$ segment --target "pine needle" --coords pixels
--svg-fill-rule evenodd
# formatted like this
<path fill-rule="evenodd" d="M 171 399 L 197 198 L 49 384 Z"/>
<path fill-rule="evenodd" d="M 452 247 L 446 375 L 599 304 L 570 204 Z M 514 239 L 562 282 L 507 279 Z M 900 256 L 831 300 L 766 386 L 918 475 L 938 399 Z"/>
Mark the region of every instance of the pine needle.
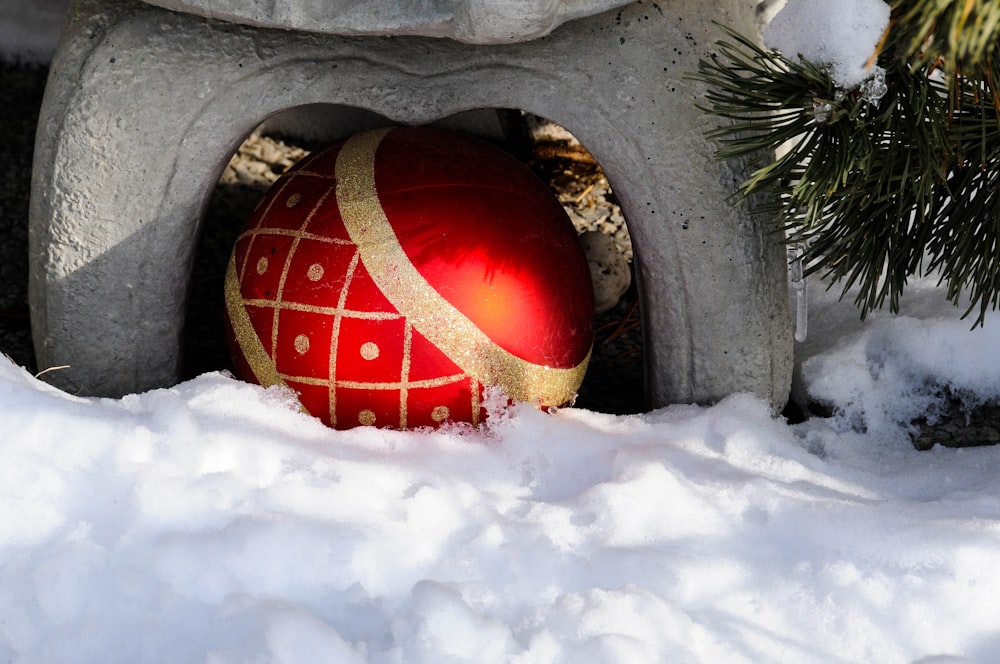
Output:
<path fill-rule="evenodd" d="M 884 70 L 887 93 L 878 101 L 868 99 L 862 87 L 840 91 L 822 66 L 782 56 L 727 28 L 714 56 L 701 61 L 695 78 L 707 86 L 703 108 L 720 119 L 720 124 L 707 135 L 718 144 L 717 159 L 743 159 L 752 170 L 736 195 L 754 200 L 761 210 L 770 213 L 789 241 L 803 244 L 806 274 L 821 273 L 843 284 L 843 294 L 854 288 L 862 316 L 886 305 L 895 312 L 909 279 L 938 270 L 952 302 L 968 301 L 966 315 L 978 311 L 977 324 L 1000 303 L 1000 98 L 995 81 L 999 81 L 1000 3 L 975 0 L 894 1 L 892 19 L 878 49 L 878 65 Z M 942 38 L 938 26 L 949 26 Z M 932 75 L 940 67 L 945 76 Z"/>

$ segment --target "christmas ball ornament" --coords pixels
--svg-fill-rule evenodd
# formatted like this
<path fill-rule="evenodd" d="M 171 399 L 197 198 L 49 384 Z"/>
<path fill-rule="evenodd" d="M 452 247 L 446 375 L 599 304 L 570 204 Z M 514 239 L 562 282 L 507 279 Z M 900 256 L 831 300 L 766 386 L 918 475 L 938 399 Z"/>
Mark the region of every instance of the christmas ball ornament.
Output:
<path fill-rule="evenodd" d="M 569 403 L 583 379 L 593 340 L 593 299 L 588 265 L 570 221 L 547 187 L 515 159 L 479 139 L 435 129 L 394 127 L 367 131 L 301 161 L 272 185 L 236 242 L 227 269 L 225 292 L 229 344 L 237 376 L 266 385 L 286 385 L 297 393 L 303 408 L 335 428 L 370 425 L 406 428 L 452 421 L 480 422 L 484 387 L 499 386 L 510 398 L 547 407 Z"/>

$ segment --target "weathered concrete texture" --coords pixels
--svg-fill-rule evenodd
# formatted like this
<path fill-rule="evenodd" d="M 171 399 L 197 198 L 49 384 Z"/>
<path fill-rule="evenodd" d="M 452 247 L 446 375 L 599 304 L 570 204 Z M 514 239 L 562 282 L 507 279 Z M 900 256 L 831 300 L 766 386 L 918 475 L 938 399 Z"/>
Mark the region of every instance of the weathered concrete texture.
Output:
<path fill-rule="evenodd" d="M 628 4 L 630 0 L 425 0 L 419 2 L 403 2 L 393 0 L 145 0 L 150 4 L 173 10 L 192 13 L 205 17 L 264 27 L 353 36 L 420 36 L 449 38 L 472 44 L 492 44 L 525 41 L 544 36 L 566 21 L 596 14 Z"/>
<path fill-rule="evenodd" d="M 641 295 L 649 404 L 713 401 L 738 390 L 756 392 L 780 408 L 787 395 L 791 372 L 791 337 L 783 251 L 762 222 L 728 200 L 742 174 L 714 161 L 702 133 L 713 122 L 693 106 L 700 88 L 684 78 L 717 35 L 709 19 L 753 30 L 753 0 L 739 1 L 729 13 L 701 0 L 643 3 L 572 22 L 537 41 L 488 47 L 419 37 L 354 38 L 254 28 L 159 9 L 133 0 L 81 0 L 79 16 L 62 36 L 42 110 L 35 156 L 30 236 L 32 320 L 39 366 L 71 365 L 46 376 L 66 389 L 110 396 L 169 384 L 177 379 L 186 287 L 201 214 L 211 190 L 230 155 L 255 126 L 270 115 L 303 104 L 330 104 L 368 109 L 401 124 L 419 124 L 478 108 L 518 108 L 554 120 L 572 132 L 601 163 L 621 202 L 633 242 Z"/>

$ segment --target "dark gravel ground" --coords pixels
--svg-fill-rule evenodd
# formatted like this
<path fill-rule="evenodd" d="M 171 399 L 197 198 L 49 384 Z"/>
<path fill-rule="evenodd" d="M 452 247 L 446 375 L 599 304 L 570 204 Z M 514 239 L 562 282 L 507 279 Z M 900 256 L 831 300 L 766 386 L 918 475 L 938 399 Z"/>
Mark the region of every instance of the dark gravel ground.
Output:
<path fill-rule="evenodd" d="M 28 262 L 27 257 L 27 227 L 31 164 L 37 113 L 43 95 L 47 71 L 44 67 L 0 65 L 0 147 L 0 205 L 0 327 L 0 350 L 12 358 L 17 364 L 31 368 L 35 366 L 33 351 L 31 347 L 27 300 Z"/>
<path fill-rule="evenodd" d="M 36 372 L 27 305 L 27 227 L 31 164 L 37 113 L 42 100 L 47 72 L 44 67 L 0 62 L 0 188 L 0 296 L 0 350 L 19 365 Z M 201 242 L 193 269 L 192 291 L 185 337 L 185 379 L 207 371 L 229 369 L 229 361 L 223 338 L 221 297 L 224 266 L 233 240 L 267 186 L 256 184 L 220 182 L 206 212 Z M 598 411 L 621 414 L 640 412 L 645 408 L 642 390 L 642 348 L 636 292 L 633 286 L 625 295 L 617 307 L 596 319 L 597 334 L 594 355 L 576 405 Z M 956 399 L 949 399 L 945 414 L 932 423 L 915 421 L 914 447 L 927 450 L 937 444 L 956 447 L 1000 443 L 1000 404 L 983 404 L 969 411 Z M 594 174 L 593 166 L 548 150 L 547 156 L 538 154 L 528 164 L 556 188 L 584 189 Z M 802 410 L 791 407 L 785 414 L 793 420 L 805 417 Z"/>

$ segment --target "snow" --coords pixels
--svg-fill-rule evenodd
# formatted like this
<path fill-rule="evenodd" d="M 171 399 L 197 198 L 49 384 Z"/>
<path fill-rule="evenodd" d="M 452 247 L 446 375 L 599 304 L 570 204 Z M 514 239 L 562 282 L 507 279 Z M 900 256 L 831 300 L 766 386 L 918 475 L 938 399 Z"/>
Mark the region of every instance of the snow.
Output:
<path fill-rule="evenodd" d="M 798 391 L 837 406 L 837 416 L 788 425 L 757 398 L 741 393 L 711 407 L 677 405 L 637 416 L 616 416 L 569 408 L 548 415 L 524 406 L 494 407 L 487 428 L 400 432 L 364 428 L 338 433 L 297 410 L 290 395 L 211 373 L 181 385 L 115 400 L 74 397 L 49 387 L 9 362 L 0 362 L 0 510 L 0 658 L 12 661 L 205 662 L 685 662 L 909 662 L 940 655 L 968 658 L 935 661 L 997 661 L 1000 651 L 996 619 L 1000 590 L 1000 447 L 915 451 L 906 436 L 909 419 L 934 408 L 945 385 L 973 400 L 1000 396 L 1000 315 L 972 332 L 927 280 L 917 283 L 902 315 L 874 314 L 862 325 L 855 310 L 811 283 L 811 338 L 801 346 Z"/>
<path fill-rule="evenodd" d="M 210 373 L 168 389 L 114 399 L 79 398 L 56 390 L 0 358 L 0 660 L 23 662 L 513 662 L 991 662 L 1000 660 L 1000 447 L 915 451 L 907 437 L 912 418 L 939 409 L 944 388 L 972 403 L 1000 398 L 1000 314 L 990 314 L 981 329 L 958 317 L 931 278 L 912 283 L 899 316 L 876 312 L 862 323 L 851 306 L 810 282 L 810 337 L 797 346 L 796 398 L 823 400 L 837 413 L 790 426 L 756 397 L 739 393 L 711 407 L 678 405 L 635 416 L 616 416 L 569 408 L 548 415 L 524 406 L 494 407 L 487 428 L 456 427 L 441 431 L 331 430 L 298 411 L 288 394 Z"/>
<path fill-rule="evenodd" d="M 764 42 L 768 47 L 780 51 L 788 58 L 800 57 L 815 63 L 829 65 L 831 76 L 840 88 L 849 89 L 861 83 L 874 73 L 874 68 L 865 67 L 874 53 L 881 37 L 889 22 L 890 6 L 881 0 L 788 0 L 764 30 Z"/>

